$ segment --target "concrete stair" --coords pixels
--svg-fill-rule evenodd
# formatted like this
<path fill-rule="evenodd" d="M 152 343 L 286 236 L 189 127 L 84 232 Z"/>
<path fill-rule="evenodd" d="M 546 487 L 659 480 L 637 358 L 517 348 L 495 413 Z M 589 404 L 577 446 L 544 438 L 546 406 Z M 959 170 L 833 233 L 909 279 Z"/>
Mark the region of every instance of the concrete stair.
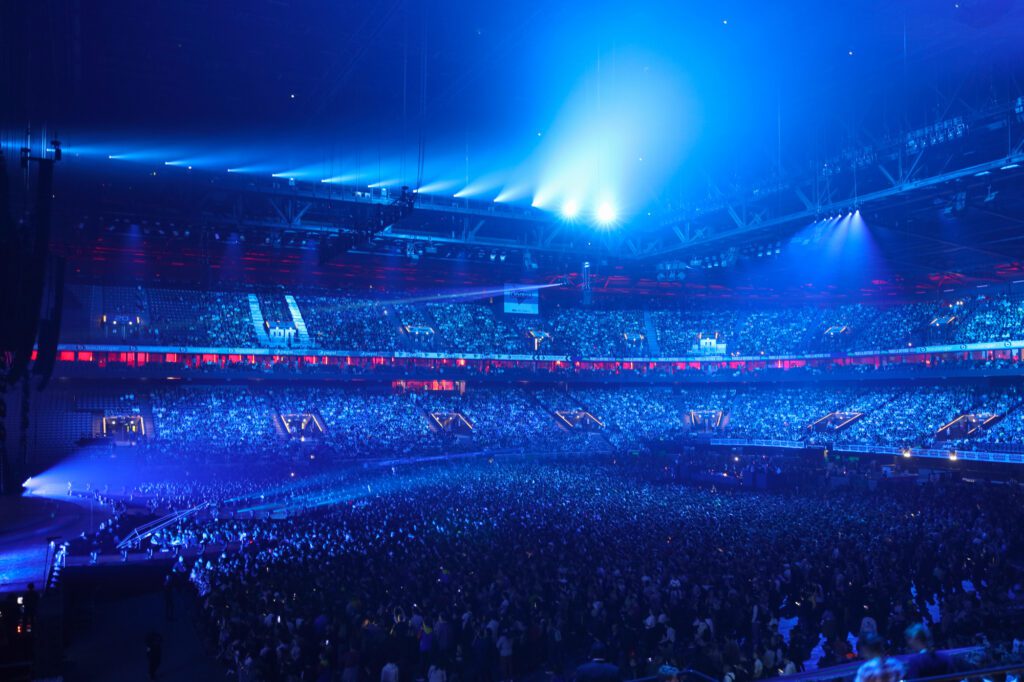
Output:
<path fill-rule="evenodd" d="M 644 310 L 643 314 L 645 331 L 647 345 L 651 356 L 656 357 L 660 356 L 660 350 L 657 332 L 653 319 L 648 310 Z"/>
<path fill-rule="evenodd" d="M 307 327 L 294 296 L 290 295 L 285 295 L 285 300 L 288 306 L 296 332 L 296 339 L 299 346 L 310 346 L 311 342 Z"/>
<path fill-rule="evenodd" d="M 266 347 L 272 346 L 267 332 L 264 318 L 257 295 L 250 292 L 248 299 L 251 319 L 256 336 L 261 346 Z"/>
<path fill-rule="evenodd" d="M 139 391 L 136 395 L 146 437 L 154 440 L 157 436 L 157 431 L 153 415 L 152 402 L 151 397 L 148 392 Z"/>

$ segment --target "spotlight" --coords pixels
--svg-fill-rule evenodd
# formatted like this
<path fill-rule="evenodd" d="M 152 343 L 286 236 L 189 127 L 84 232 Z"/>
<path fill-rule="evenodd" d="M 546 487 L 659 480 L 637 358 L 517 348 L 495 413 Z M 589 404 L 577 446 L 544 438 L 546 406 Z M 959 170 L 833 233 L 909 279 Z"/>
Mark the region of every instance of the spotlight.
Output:
<path fill-rule="evenodd" d="M 608 202 L 603 202 L 598 207 L 596 216 L 599 224 L 608 225 L 614 222 L 617 217 L 617 213 L 613 205 Z"/>
<path fill-rule="evenodd" d="M 561 211 L 561 213 L 564 219 L 571 220 L 577 217 L 579 210 L 578 203 L 574 200 L 570 199 L 563 204 Z"/>

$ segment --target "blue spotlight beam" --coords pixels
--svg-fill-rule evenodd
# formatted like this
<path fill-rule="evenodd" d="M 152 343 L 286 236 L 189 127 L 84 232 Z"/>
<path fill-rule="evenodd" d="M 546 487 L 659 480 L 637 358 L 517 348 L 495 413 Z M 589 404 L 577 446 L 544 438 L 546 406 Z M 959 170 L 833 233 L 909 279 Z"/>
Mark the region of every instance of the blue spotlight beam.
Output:
<path fill-rule="evenodd" d="M 382 303 L 390 305 L 426 302 L 451 301 L 451 300 L 464 301 L 478 300 L 494 296 L 503 295 L 510 290 L 521 291 L 537 290 L 562 286 L 556 282 L 536 285 L 518 285 L 500 288 L 492 288 L 473 290 L 464 290 L 446 293 L 438 293 L 432 295 L 386 301 Z"/>

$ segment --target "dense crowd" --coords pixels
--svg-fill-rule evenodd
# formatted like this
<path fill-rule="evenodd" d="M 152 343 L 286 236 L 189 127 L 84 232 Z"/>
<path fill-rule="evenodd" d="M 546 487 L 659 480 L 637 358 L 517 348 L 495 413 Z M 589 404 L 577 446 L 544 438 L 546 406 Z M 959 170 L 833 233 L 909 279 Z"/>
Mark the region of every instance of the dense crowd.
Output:
<path fill-rule="evenodd" d="M 1019 297 L 995 296 L 876 305 L 858 304 L 818 304 L 739 306 L 711 303 L 681 307 L 652 307 L 647 310 L 555 305 L 543 306 L 540 316 L 503 314 L 497 298 L 486 302 L 434 301 L 392 303 L 333 294 L 299 295 L 296 299 L 312 338 L 323 348 L 364 351 L 425 350 L 481 354 L 533 354 L 533 344 L 526 332 L 532 328 L 549 332 L 552 341 L 544 351 L 586 357 L 688 356 L 697 354 L 701 338 L 723 343 L 728 354 L 749 356 L 892 349 L 916 345 L 1018 340 L 1024 337 L 1024 307 Z M 244 293 L 175 290 L 159 288 L 78 287 L 68 299 L 69 338 L 75 342 L 114 337 L 180 345 L 250 346 L 256 342 Z M 264 317 L 291 320 L 282 294 L 259 294 Z M 420 333 L 404 333 L 406 326 L 420 329 Z"/>
<path fill-rule="evenodd" d="M 857 389 L 795 387 L 783 387 L 776 390 L 745 393 L 741 399 L 732 401 L 728 415 L 729 421 L 727 428 L 730 437 L 798 441 L 809 438 L 810 426 L 830 413 L 849 405 L 857 393 Z"/>
<path fill-rule="evenodd" d="M 293 679 L 342 680 L 506 680 L 546 670 L 562 680 L 597 647 L 624 680 L 654 674 L 665 665 L 696 669 L 717 679 L 746 681 L 849 662 L 860 639 L 880 638 L 902 651 L 904 628 L 924 621 L 941 648 L 978 644 L 980 634 L 995 646 L 1020 635 L 1012 625 L 1022 606 L 1023 495 L 1017 486 L 955 483 L 830 490 L 817 486 L 799 493 L 757 493 L 682 487 L 664 480 L 661 468 L 576 460 L 538 461 L 500 458 L 361 474 L 363 486 L 346 477 L 290 492 L 281 490 L 278 504 L 292 509 L 285 519 L 234 513 L 214 491 L 218 511 L 181 522 L 173 535 L 206 550 L 197 558 L 178 560 L 174 572 L 188 578 L 200 602 L 211 649 L 241 682 Z M 334 502 L 325 506 L 303 505 L 303 495 Z"/>
<path fill-rule="evenodd" d="M 1024 398 L 1014 385 L 965 384 L 888 386 L 827 384 L 793 385 L 646 387 L 468 386 L 464 391 L 399 393 L 385 388 L 193 386 L 151 390 L 153 433 L 139 441 L 143 447 L 187 456 L 219 450 L 236 452 L 240 457 L 299 456 L 308 451 L 348 458 L 508 449 L 556 452 L 650 449 L 671 449 L 692 438 L 719 437 L 800 442 L 821 445 L 840 444 L 1015 452 L 1024 448 Z M 313 415 L 319 428 L 305 433 L 289 432 L 283 415 Z M 100 406 L 109 414 L 142 413 L 135 395 L 129 405 Z M 91 403 L 82 395 L 77 402 L 78 409 L 87 409 Z M 845 417 L 828 418 L 833 412 Z"/>
<path fill-rule="evenodd" d="M 563 429 L 552 412 L 545 409 L 526 391 L 513 388 L 495 389 L 478 388 L 461 395 L 424 394 L 417 402 L 429 413 L 441 414 L 456 412 L 467 418 L 472 432 L 466 435 L 463 447 L 522 450 L 527 447 L 534 451 L 558 452 L 587 450 L 587 440 L 578 434 Z"/>
<path fill-rule="evenodd" d="M 148 290 L 150 317 L 142 321 L 156 344 L 175 345 L 196 345 L 212 347 L 254 347 L 258 345 L 245 294 L 239 293 L 177 290 L 153 288 Z"/>
<path fill-rule="evenodd" d="M 624 450 L 636 448 L 644 444 L 666 440 L 678 434 L 687 427 L 686 400 L 669 389 L 642 389 L 603 390 L 599 389 L 573 391 L 573 397 L 603 422 L 605 435 L 615 447 Z"/>
<path fill-rule="evenodd" d="M 650 354 L 647 339 L 647 327 L 642 311 L 614 309 L 608 310 L 561 307 L 548 318 L 556 351 L 579 357 L 640 357 Z"/>
<path fill-rule="evenodd" d="M 709 339 L 727 344 L 731 339 L 733 330 L 737 328 L 737 312 L 729 310 L 696 310 L 653 310 L 650 315 L 656 334 L 660 354 L 669 357 L 679 357 L 691 354 L 699 348 L 700 339 Z"/>
<path fill-rule="evenodd" d="M 343 348 L 358 351 L 374 350 L 388 352 L 397 349 L 397 323 L 388 307 L 370 300 L 335 296 L 298 296 L 296 301 L 304 316 L 304 320 L 311 336 L 318 346 L 325 348 Z"/>
<path fill-rule="evenodd" d="M 454 352 L 481 354 L 495 353 L 500 354 L 531 354 L 533 350 L 532 343 L 528 338 L 525 331 L 513 318 L 509 319 L 493 314 L 490 306 L 480 304 L 442 303 L 427 303 L 427 308 L 435 323 L 438 336 L 437 345 L 442 349 Z"/>
<path fill-rule="evenodd" d="M 221 450 L 249 451 L 257 449 L 272 441 L 276 434 L 274 424 L 275 415 L 268 402 L 266 393 L 241 387 L 218 387 L 212 390 L 185 387 L 152 392 L 152 413 L 156 429 L 152 440 L 164 445 L 177 448 L 184 454 L 193 445 L 203 442 L 214 444 Z"/>
<path fill-rule="evenodd" d="M 1024 306 L 1019 299 L 1009 298 L 995 298 L 978 303 L 970 315 L 965 317 L 962 336 L 966 338 L 985 338 L 992 341 L 1013 340 L 1019 338 L 1024 325 Z"/>

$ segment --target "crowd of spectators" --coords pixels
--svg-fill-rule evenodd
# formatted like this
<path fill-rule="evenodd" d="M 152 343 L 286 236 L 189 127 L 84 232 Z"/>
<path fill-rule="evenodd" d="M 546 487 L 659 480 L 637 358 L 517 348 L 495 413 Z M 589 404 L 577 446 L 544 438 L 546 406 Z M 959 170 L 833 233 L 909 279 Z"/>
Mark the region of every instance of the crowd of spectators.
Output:
<path fill-rule="evenodd" d="M 697 350 L 702 337 L 724 344 L 727 354 L 746 356 L 901 349 L 910 345 L 951 344 L 1014 340 L 1024 338 L 1024 308 L 1019 297 L 995 296 L 961 300 L 885 304 L 812 304 L 744 306 L 710 303 L 677 308 L 651 307 L 647 309 L 559 306 L 543 309 L 540 316 L 507 315 L 496 310 L 493 299 L 490 303 L 445 301 L 386 303 L 373 300 L 321 294 L 297 296 L 298 305 L 313 338 L 322 348 L 385 352 L 401 349 L 480 354 L 533 354 L 533 344 L 526 331 L 532 327 L 549 332 L 553 341 L 541 350 L 580 357 L 680 357 L 710 353 Z M 90 322 L 91 330 L 77 328 L 89 317 L 68 310 L 67 319 L 76 323 L 69 332 L 74 342 L 96 339 L 95 325 L 100 323 L 100 339 L 113 336 L 178 345 L 251 346 L 256 342 L 245 294 L 236 292 L 190 291 L 158 288 L 78 287 L 69 300 L 108 316 L 106 323 Z M 268 321 L 290 321 L 290 314 L 281 294 L 263 294 L 258 299 Z M 121 327 L 132 321 L 129 332 L 113 328 L 115 318 Z M 403 326 L 421 331 L 402 335 Z"/>
<path fill-rule="evenodd" d="M 488 305 L 469 303 L 427 303 L 426 305 L 436 324 L 436 331 L 439 337 L 435 342 L 442 348 L 451 352 L 482 354 L 494 353 L 501 354 L 533 354 L 533 346 L 524 329 L 513 319 L 506 320 L 494 314 Z"/>
<path fill-rule="evenodd" d="M 403 455 L 437 449 L 436 439 L 432 439 L 428 424 L 421 411 L 409 400 L 403 396 L 387 393 L 356 393 L 340 390 L 323 389 L 309 394 L 305 404 L 311 413 L 323 415 L 325 425 L 324 444 L 336 452 L 358 457 L 374 456 L 380 453 Z"/>
<path fill-rule="evenodd" d="M 875 402 L 882 403 L 873 409 L 864 411 L 864 416 L 838 435 L 838 441 L 846 443 L 871 444 L 885 444 L 898 447 L 916 445 L 932 445 L 940 428 L 970 408 L 973 402 L 973 394 L 970 389 L 959 387 L 915 387 L 889 393 L 888 400 Z"/>
<path fill-rule="evenodd" d="M 650 315 L 655 331 L 660 354 L 667 357 L 680 357 L 692 354 L 699 347 L 700 338 L 708 338 L 727 345 L 732 342 L 737 325 L 737 311 L 709 309 L 705 310 L 691 309 L 674 311 L 666 310 L 651 310 Z"/>
<path fill-rule="evenodd" d="M 362 352 L 368 351 L 389 352 L 398 349 L 397 322 L 387 306 L 371 300 L 336 296 L 298 296 L 296 300 L 311 337 L 318 347 L 330 349 L 343 349 Z"/>
<path fill-rule="evenodd" d="M 967 315 L 961 325 L 957 340 L 964 341 L 973 340 L 999 341 L 1019 339 L 1024 328 L 1024 306 L 1019 298 L 996 297 L 989 299 L 980 299 L 974 302 L 971 312 Z"/>
<path fill-rule="evenodd" d="M 219 386 L 214 388 L 183 387 L 153 391 L 151 395 L 155 433 L 151 436 L 155 444 L 186 454 L 193 448 L 204 443 L 219 450 L 243 453 L 265 450 L 268 443 L 272 443 L 277 435 L 274 424 L 275 413 L 272 409 L 266 392 L 242 387 Z"/>
<path fill-rule="evenodd" d="M 808 488 L 779 494 L 667 483 L 657 463 L 616 464 L 595 459 L 547 460 L 497 458 L 359 474 L 359 487 L 350 477 L 277 489 L 278 502 L 292 511 L 276 516 L 236 514 L 217 491 L 187 491 L 190 504 L 209 494 L 217 512 L 188 518 L 168 532 L 169 543 L 198 546 L 199 554 L 177 560 L 171 576 L 186 577 L 198 602 L 208 647 L 240 682 L 284 679 L 353 680 L 507 680 L 545 671 L 562 680 L 589 657 L 603 659 L 613 679 L 635 679 L 666 668 L 693 669 L 719 680 L 743 682 L 845 663 L 879 645 L 902 651 L 907 626 L 924 622 L 939 648 L 989 644 L 969 665 L 979 667 L 1020 634 L 1011 626 L 1022 605 L 1024 526 L 1020 517 L 1024 496 L 1018 486 L 951 482 L 892 487 Z M 739 473 L 777 471 L 777 464 L 749 462 Z M 303 505 L 303 496 L 333 503 Z"/>
<path fill-rule="evenodd" d="M 937 385 L 917 380 L 900 385 L 865 382 L 680 384 L 671 386 L 625 384 L 547 383 L 543 384 L 453 383 L 448 391 L 405 390 L 400 386 L 313 383 L 308 381 L 237 385 L 192 383 L 117 391 L 100 389 L 53 393 L 63 399 L 47 401 L 35 417 L 33 439 L 43 442 L 50 429 L 64 443 L 103 436 L 99 417 L 139 418 L 142 431 L 113 431 L 110 439 L 129 442 L 150 459 L 215 461 L 229 456 L 243 460 L 302 460 L 311 454 L 329 461 L 492 451 L 565 453 L 651 451 L 672 451 L 688 442 L 716 438 L 789 441 L 810 446 L 850 445 L 1017 454 L 1024 451 L 1024 396 L 1014 382 L 981 383 L 973 381 Z M 313 417 L 316 426 L 301 432 L 285 423 Z M 469 425 L 437 423 L 459 414 Z"/>
<path fill-rule="evenodd" d="M 850 445 L 1015 452 L 1024 450 L 1024 397 L 1013 384 L 910 384 L 900 387 L 865 384 L 757 384 L 737 386 L 662 386 L 510 385 L 453 386 L 453 391 L 400 392 L 387 388 L 284 384 L 277 386 L 187 385 L 114 395 L 83 392 L 67 408 L 111 415 L 148 417 L 143 405 L 151 405 L 152 432 L 131 439 L 155 456 L 162 454 L 186 458 L 233 452 L 240 458 L 295 458 L 312 451 L 336 458 L 366 458 L 490 450 L 565 452 L 675 448 L 687 441 L 712 437 L 799 442 L 817 445 Z M 289 430 L 283 416 L 315 416 L 317 429 L 302 433 Z M 450 416 L 458 414 L 469 424 L 440 424 L 433 415 Z M 959 418 L 958 426 L 943 429 Z"/>
<path fill-rule="evenodd" d="M 647 331 L 643 311 L 632 309 L 587 309 L 575 307 L 560 307 L 548 317 L 555 348 L 570 355 L 580 357 L 639 357 L 648 354 Z"/>
<path fill-rule="evenodd" d="M 246 295 L 236 292 L 197 291 L 151 288 L 148 292 L 150 319 L 143 321 L 147 334 L 156 344 L 216 347 L 258 347 L 258 343 L 252 321 Z"/>
<path fill-rule="evenodd" d="M 514 388 L 500 389 L 479 388 L 467 391 L 464 395 L 424 394 L 419 402 L 429 413 L 457 412 L 465 417 L 472 426 L 471 444 L 474 448 L 521 449 L 527 446 L 536 451 L 558 452 L 582 448 L 582 442 L 560 428 L 552 412 L 544 410 L 526 391 Z"/>
<path fill-rule="evenodd" d="M 818 387 L 782 387 L 769 391 L 746 391 L 731 403 L 726 431 L 730 437 L 738 438 L 801 441 L 810 437 L 809 427 L 815 422 L 851 403 L 857 389 L 834 389 Z"/>
<path fill-rule="evenodd" d="M 602 389 L 574 390 L 572 396 L 603 422 L 605 435 L 615 447 L 622 450 L 628 450 L 642 445 L 670 439 L 687 428 L 687 401 L 675 391 L 665 388 L 614 390 Z"/>

